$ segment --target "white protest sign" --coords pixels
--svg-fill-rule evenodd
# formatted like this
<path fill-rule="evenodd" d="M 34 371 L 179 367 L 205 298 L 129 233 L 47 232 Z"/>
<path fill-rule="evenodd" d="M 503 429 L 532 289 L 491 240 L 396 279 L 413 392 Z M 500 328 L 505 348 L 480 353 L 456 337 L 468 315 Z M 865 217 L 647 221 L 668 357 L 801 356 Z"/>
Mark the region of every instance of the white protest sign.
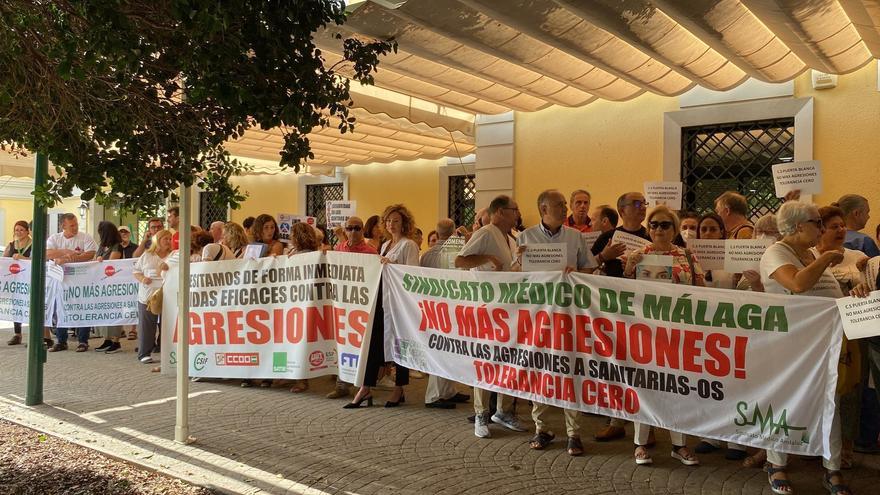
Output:
<path fill-rule="evenodd" d="M 637 250 L 651 244 L 651 241 L 632 234 L 617 230 L 613 235 L 611 242 L 612 244 L 623 243 L 626 247 L 626 251 Z"/>
<path fill-rule="evenodd" d="M 566 268 L 567 256 L 567 246 L 563 243 L 533 243 L 525 246 L 525 250 L 522 255 L 522 271 L 528 272 L 539 271 L 562 271 Z"/>
<path fill-rule="evenodd" d="M 290 232 L 294 224 L 303 222 L 312 226 L 316 226 L 316 218 L 311 216 L 283 213 L 279 213 L 278 218 L 279 240 L 284 243 L 289 243 Z"/>
<path fill-rule="evenodd" d="M 841 318 L 845 335 L 850 340 L 880 335 L 880 291 L 872 291 L 867 298 L 849 297 L 841 298 L 836 300 L 837 305 Z"/>
<path fill-rule="evenodd" d="M 356 214 L 356 201 L 327 201 L 326 211 L 327 225 L 329 227 L 344 226 L 348 219 Z"/>
<path fill-rule="evenodd" d="M 795 190 L 799 190 L 803 194 L 817 194 L 822 192 L 822 180 L 819 161 L 801 161 L 799 162 L 781 163 L 772 165 L 772 172 L 775 186 L 776 196 L 782 198 L 789 192 Z"/>
<path fill-rule="evenodd" d="M 681 182 L 644 182 L 644 193 L 649 206 L 652 207 L 663 205 L 673 210 L 681 210 L 683 186 Z"/>
<path fill-rule="evenodd" d="M 260 258 L 264 256 L 267 250 L 267 245 L 260 243 L 256 244 L 250 244 L 246 246 L 243 256 L 244 259 L 255 259 Z"/>
<path fill-rule="evenodd" d="M 726 251 L 726 241 L 722 239 L 718 240 L 714 239 L 689 239 L 686 246 L 691 250 L 702 268 L 705 270 L 723 270 Z"/>
<path fill-rule="evenodd" d="M 591 252 L 593 246 L 598 238 L 603 232 L 598 231 L 591 232 L 581 233 L 582 238 L 586 246 L 586 251 Z"/>
<path fill-rule="evenodd" d="M 636 279 L 665 283 L 672 283 L 672 271 L 673 257 L 669 255 L 645 254 L 642 258 L 636 268 Z"/>
<path fill-rule="evenodd" d="M 773 239 L 732 239 L 727 241 L 724 263 L 724 270 L 731 273 L 741 273 L 747 270 L 759 271 L 761 258 L 769 246 L 775 242 Z"/>

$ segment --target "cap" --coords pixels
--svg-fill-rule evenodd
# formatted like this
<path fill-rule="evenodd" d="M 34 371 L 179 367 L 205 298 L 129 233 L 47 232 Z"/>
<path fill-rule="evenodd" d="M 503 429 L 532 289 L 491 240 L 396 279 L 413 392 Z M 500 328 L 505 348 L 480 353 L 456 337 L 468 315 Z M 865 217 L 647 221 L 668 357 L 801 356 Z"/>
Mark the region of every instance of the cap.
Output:
<path fill-rule="evenodd" d="M 117 230 L 121 232 L 124 231 L 131 233 L 130 229 L 128 227 L 124 226 L 120 226 Z"/>

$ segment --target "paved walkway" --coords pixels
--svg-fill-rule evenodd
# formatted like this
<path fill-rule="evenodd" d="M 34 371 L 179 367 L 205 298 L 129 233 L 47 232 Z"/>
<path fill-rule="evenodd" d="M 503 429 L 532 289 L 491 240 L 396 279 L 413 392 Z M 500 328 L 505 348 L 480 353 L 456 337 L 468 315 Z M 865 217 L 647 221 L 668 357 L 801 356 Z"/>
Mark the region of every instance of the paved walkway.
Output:
<path fill-rule="evenodd" d="M 770 494 L 763 471 L 743 468 L 719 454 L 701 455 L 702 466 L 687 468 L 664 454 L 669 451 L 668 435 L 660 432 L 653 467 L 635 467 L 630 440 L 602 444 L 592 441 L 592 433 L 602 425 L 600 417 L 585 418 L 584 438 L 587 456 L 570 458 L 559 440 L 540 453 L 526 447 L 531 433 L 515 433 L 492 426 L 493 439 L 478 439 L 464 418 L 472 411 L 470 404 L 447 412 L 422 407 L 425 380 L 413 380 L 404 408 L 343 410 L 344 401 L 323 398 L 333 385 L 329 378 L 312 379 L 312 390 L 299 396 L 289 393 L 286 387 L 241 389 L 236 381 L 191 383 L 191 433 L 198 441 L 189 447 L 173 443 L 175 382 L 136 362 L 132 342 L 124 342 L 125 352 L 112 355 L 68 352 L 50 354 L 45 370 L 45 404 L 31 409 L 23 406 L 26 370 L 26 349 L 22 346 L 0 347 L 0 416 L 197 483 L 239 493 L 358 494 L 556 494 L 560 493 L 613 494 Z M 878 493 L 880 456 L 856 456 L 857 468 L 846 472 L 851 486 L 859 494 Z M 800 457 L 791 462 L 790 474 L 798 494 L 821 494 L 820 462 Z M 564 432 L 560 417 L 555 417 L 556 432 Z M 388 392 L 377 391 L 377 397 L 383 405 Z M 523 405 L 518 412 L 523 419 L 530 415 Z M 11 331 L 2 330 L 0 336 L 4 344 Z"/>

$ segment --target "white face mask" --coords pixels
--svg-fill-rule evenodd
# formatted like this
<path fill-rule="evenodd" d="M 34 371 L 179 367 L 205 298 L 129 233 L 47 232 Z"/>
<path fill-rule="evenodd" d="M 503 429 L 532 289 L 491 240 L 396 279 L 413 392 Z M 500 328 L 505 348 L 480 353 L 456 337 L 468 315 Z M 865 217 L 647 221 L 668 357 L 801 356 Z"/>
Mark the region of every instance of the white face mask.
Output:
<path fill-rule="evenodd" d="M 687 241 L 691 239 L 696 239 L 696 232 L 695 230 L 685 229 L 680 232 L 681 235 L 684 240 Z"/>

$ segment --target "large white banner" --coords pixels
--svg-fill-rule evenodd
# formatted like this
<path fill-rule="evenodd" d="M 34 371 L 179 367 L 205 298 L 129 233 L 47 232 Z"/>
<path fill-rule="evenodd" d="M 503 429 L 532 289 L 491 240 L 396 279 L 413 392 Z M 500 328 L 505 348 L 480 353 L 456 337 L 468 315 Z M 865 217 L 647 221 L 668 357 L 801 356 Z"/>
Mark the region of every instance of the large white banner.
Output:
<path fill-rule="evenodd" d="M 195 377 L 285 379 L 302 379 L 333 374 L 350 383 L 360 383 L 366 362 L 366 351 L 369 347 L 372 319 L 382 267 L 378 256 L 330 251 L 258 259 L 195 263 L 190 268 L 190 325 L 189 374 Z M 174 269 L 166 277 L 163 295 L 163 363 L 176 364 L 177 273 Z M 163 372 L 173 372 L 172 366 L 163 366 Z"/>
<path fill-rule="evenodd" d="M 18 323 L 28 324 L 30 315 L 31 261 L 0 257 L 0 321 L 10 321 Z M 51 325 L 55 307 L 55 300 L 61 276 L 60 267 L 52 263 L 47 263 L 45 325 Z"/>
<path fill-rule="evenodd" d="M 137 324 L 138 320 L 137 305 L 138 281 L 133 278 L 133 266 L 137 259 L 119 259 L 98 262 L 68 263 L 63 266 L 64 274 L 57 302 L 57 326 L 63 328 L 128 325 Z"/>
<path fill-rule="evenodd" d="M 841 325 L 834 299 L 753 293 L 554 272 L 518 273 L 448 271 L 388 264 L 384 274 L 385 336 L 393 341 L 394 356 L 385 356 L 407 367 L 490 390 L 548 404 L 632 420 L 690 434 L 798 454 L 827 456 L 842 335 Z"/>

